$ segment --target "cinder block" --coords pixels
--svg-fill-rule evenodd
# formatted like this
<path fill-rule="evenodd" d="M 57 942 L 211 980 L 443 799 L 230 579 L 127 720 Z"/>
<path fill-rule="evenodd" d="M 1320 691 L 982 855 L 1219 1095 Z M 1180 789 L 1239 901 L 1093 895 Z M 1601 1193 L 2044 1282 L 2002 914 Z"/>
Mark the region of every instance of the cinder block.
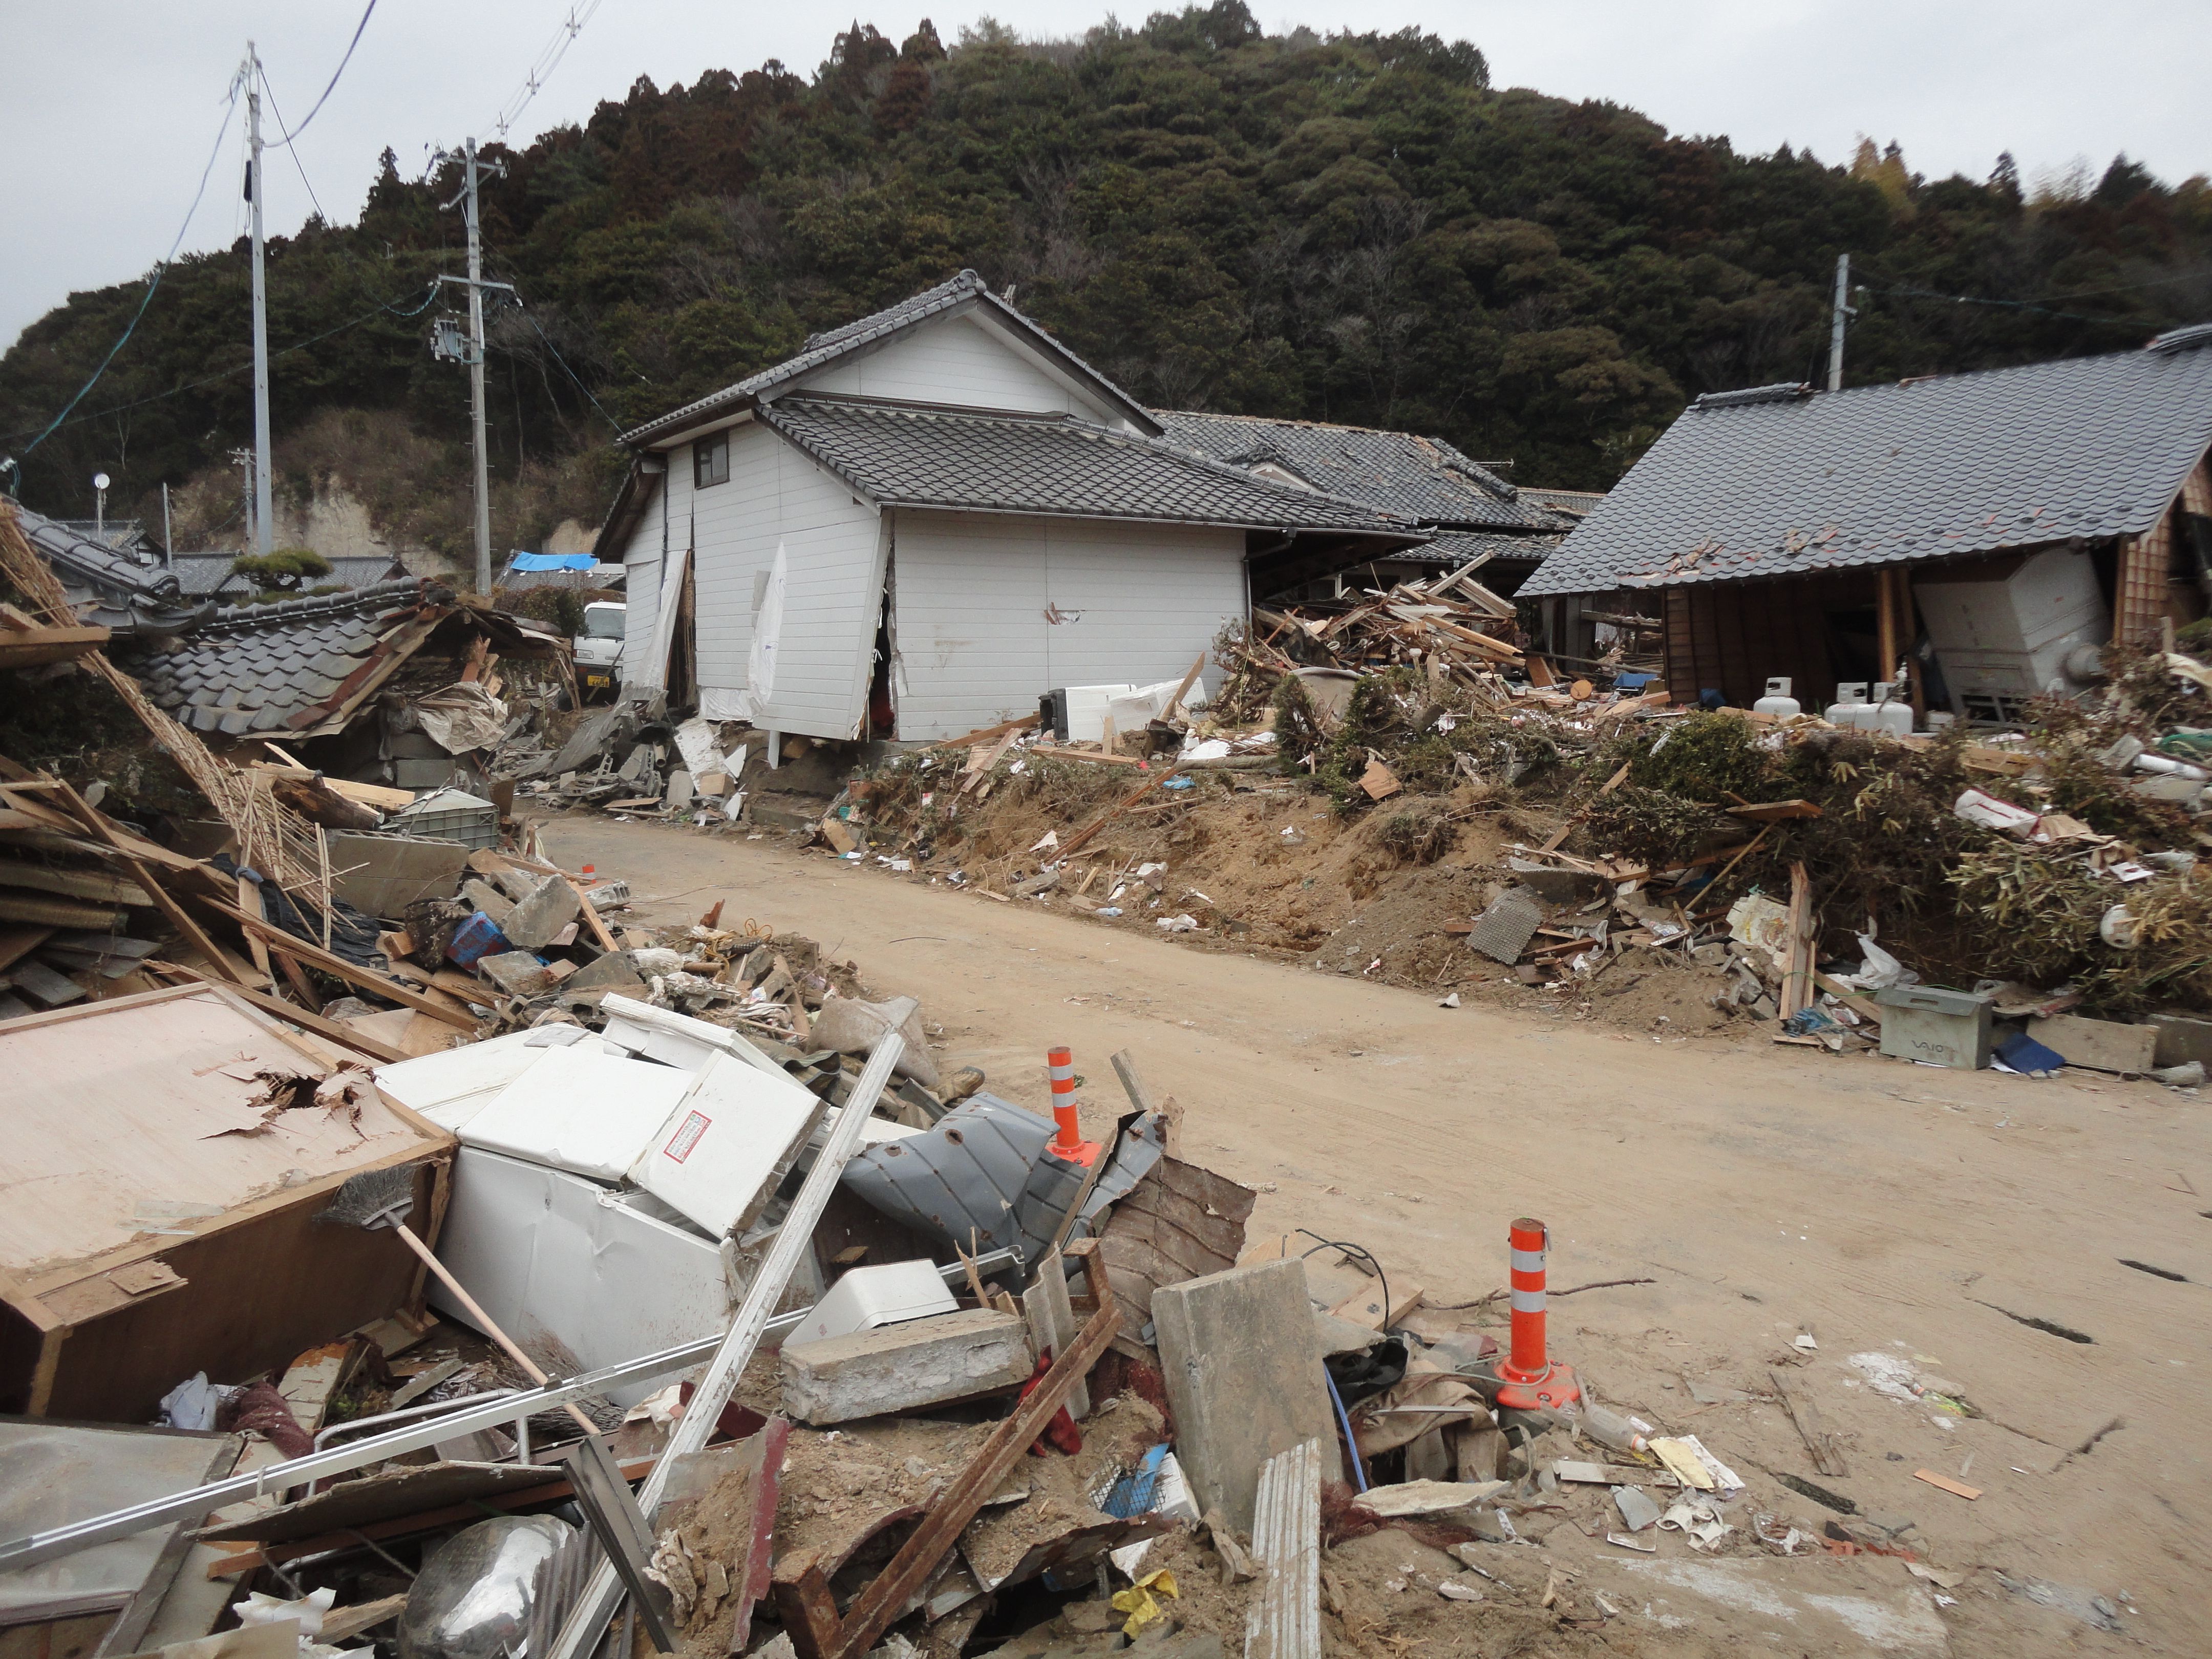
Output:
<path fill-rule="evenodd" d="M 1016 1388 L 1030 1377 L 1035 1363 L 1023 1319 L 993 1310 L 976 1309 L 913 1320 L 842 1337 L 785 1346 L 781 1352 L 782 1396 L 786 1412 L 801 1421 L 819 1425 L 920 1409 Z"/>
<path fill-rule="evenodd" d="M 2028 1020 L 2026 1034 L 2063 1055 L 2069 1065 L 2107 1072 L 2141 1074 L 2152 1067 L 2158 1041 L 2157 1029 L 2147 1024 L 2129 1024 L 2069 1014 Z"/>
<path fill-rule="evenodd" d="M 540 880 L 500 921 L 501 930 L 514 945 L 531 951 L 547 946 L 566 925 L 579 916 L 581 902 L 575 890 L 564 878 L 556 874 Z"/>
<path fill-rule="evenodd" d="M 2148 1023 L 2157 1033 L 2153 1064 L 2160 1068 L 2198 1061 L 2212 1068 L 2212 1019 L 2175 1013 L 2160 1013 L 2149 1016 Z"/>
<path fill-rule="evenodd" d="M 1334 1437 L 1303 1261 L 1291 1258 L 1230 1269 L 1156 1290 L 1150 1306 L 1176 1435 L 1176 1450 L 1202 1512 L 1217 1509 L 1241 1532 L 1251 1529 L 1261 1468 L 1267 1460 L 1316 1437 L 1333 1445 Z"/>

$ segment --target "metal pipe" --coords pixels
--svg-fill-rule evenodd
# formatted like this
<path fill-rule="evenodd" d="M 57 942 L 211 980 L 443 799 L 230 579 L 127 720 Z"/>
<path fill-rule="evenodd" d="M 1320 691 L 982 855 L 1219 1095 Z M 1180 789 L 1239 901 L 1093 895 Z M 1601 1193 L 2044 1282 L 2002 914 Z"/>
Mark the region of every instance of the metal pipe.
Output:
<path fill-rule="evenodd" d="M 102 1515 L 0 1543 L 0 1572 L 39 1564 L 174 1521 L 198 1519 L 228 1504 L 358 1469 L 479 1429 L 498 1426 L 525 1415 L 562 1406 L 571 1401 L 669 1376 L 710 1360 L 720 1352 L 726 1337 L 719 1334 L 538 1388 L 490 1399 L 429 1423 L 421 1423 Z M 768 1322 L 762 1340 L 788 1335 L 809 1316 L 808 1309 Z M 980 1272 L 996 1273 L 1016 1264 L 1011 1249 L 994 1252 L 976 1262 Z M 964 1267 L 957 1263 L 939 1267 L 948 1284 L 964 1283 Z"/>
<path fill-rule="evenodd" d="M 517 1391 L 511 1389 L 500 1389 L 470 1395 L 410 1406 L 386 1413 L 350 1419 L 327 1426 L 317 1433 L 313 1443 L 316 1452 L 320 1452 L 330 1437 L 374 1424 L 407 1420 L 483 1401 L 513 1396 Z"/>

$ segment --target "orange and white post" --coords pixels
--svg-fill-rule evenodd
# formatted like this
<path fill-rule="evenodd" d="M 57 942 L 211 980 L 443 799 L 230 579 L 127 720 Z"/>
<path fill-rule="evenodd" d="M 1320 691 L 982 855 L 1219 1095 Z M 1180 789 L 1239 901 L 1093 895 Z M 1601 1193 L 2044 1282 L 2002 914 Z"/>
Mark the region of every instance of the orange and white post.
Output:
<path fill-rule="evenodd" d="M 1101 1152 L 1100 1143 L 1086 1142 L 1081 1137 L 1072 1050 L 1065 1046 L 1048 1049 L 1048 1069 L 1053 1114 L 1058 1131 L 1047 1147 L 1048 1154 L 1088 1169 Z"/>
<path fill-rule="evenodd" d="M 1549 1233 L 1542 1222 L 1523 1217 L 1511 1222 L 1509 1231 L 1510 1255 L 1510 1346 L 1509 1357 L 1498 1364 L 1498 1375 L 1504 1384 L 1497 1397 L 1500 1407 L 1514 1410 L 1567 1409 L 1580 1400 L 1579 1386 L 1570 1366 L 1550 1362 L 1547 1354 L 1546 1265 Z"/>

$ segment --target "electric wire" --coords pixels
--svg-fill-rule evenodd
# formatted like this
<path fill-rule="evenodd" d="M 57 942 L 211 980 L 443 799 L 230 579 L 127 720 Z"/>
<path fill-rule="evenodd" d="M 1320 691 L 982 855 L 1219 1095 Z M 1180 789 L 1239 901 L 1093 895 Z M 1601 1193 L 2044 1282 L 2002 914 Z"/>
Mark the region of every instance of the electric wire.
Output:
<path fill-rule="evenodd" d="M 1387 1334 L 1388 1317 L 1390 1306 L 1387 1276 L 1378 1258 L 1364 1248 L 1351 1242 L 1330 1240 L 1310 1230 L 1301 1227 L 1295 1230 L 1304 1236 L 1319 1241 L 1315 1249 L 1304 1252 L 1301 1260 L 1310 1256 L 1323 1248 L 1334 1248 L 1349 1255 L 1365 1260 L 1382 1285 L 1383 1316 L 1382 1322 Z"/>
<path fill-rule="evenodd" d="M 271 351 L 269 358 L 273 362 L 387 313 L 403 319 L 420 315 L 438 300 L 438 284 L 432 283 L 422 301 L 405 310 L 398 309 L 398 301 L 380 301 L 374 308 L 316 334 Z M 88 412 L 56 424 L 76 425 L 150 404 L 250 372 L 253 365 L 249 362 L 131 401 Z"/>
<path fill-rule="evenodd" d="M 325 88 L 298 128 L 288 130 L 278 143 L 273 146 L 264 145 L 264 149 L 289 147 L 313 120 L 341 78 L 361 39 L 379 0 L 369 0 L 344 54 Z M 280 115 L 279 125 L 283 125 Z"/>
<path fill-rule="evenodd" d="M 521 86 L 493 118 L 492 125 L 502 141 L 513 123 L 518 119 L 562 60 L 567 50 L 599 8 L 602 0 L 585 0 L 570 7 L 552 39 L 531 65 Z"/>
<path fill-rule="evenodd" d="M 19 481 L 21 460 L 37 449 L 52 434 L 67 422 L 72 411 L 105 374 L 143 319 L 169 265 L 173 263 L 198 210 L 215 164 L 222 152 L 237 104 L 241 82 L 234 78 L 230 89 L 222 122 L 191 205 L 166 257 L 155 266 L 136 312 L 94 371 L 45 428 L 12 462 Z"/>
<path fill-rule="evenodd" d="M 286 148 L 290 149 L 290 155 L 318 217 L 327 226 L 330 222 L 306 173 L 298 152 L 288 145 L 274 146 L 264 145 L 264 155 L 270 148 Z M 260 86 L 270 100 L 272 113 L 276 115 L 280 127 L 283 125 L 283 119 L 276 100 L 273 88 L 266 74 L 265 66 L 261 66 L 259 77 Z"/>

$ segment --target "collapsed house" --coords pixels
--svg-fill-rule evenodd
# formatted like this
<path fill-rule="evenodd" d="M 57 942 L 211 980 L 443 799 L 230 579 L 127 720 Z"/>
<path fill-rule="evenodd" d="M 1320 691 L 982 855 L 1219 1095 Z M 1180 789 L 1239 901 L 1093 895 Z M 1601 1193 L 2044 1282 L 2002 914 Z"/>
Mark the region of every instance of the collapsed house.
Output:
<path fill-rule="evenodd" d="M 1556 638 L 1573 637 L 1639 612 L 1663 639 L 1664 682 L 1678 698 L 1750 707 L 1773 678 L 1787 678 L 1808 708 L 1838 684 L 1910 681 L 1913 705 L 1984 722 L 2018 721 L 2038 694 L 2079 690 L 2095 678 L 2095 647 L 2111 640 L 2142 646 L 2203 615 L 2212 588 L 2212 324 L 2170 331 L 2138 350 L 1820 393 L 1797 384 L 1708 394 L 1695 401 L 1520 591 L 1547 603 Z"/>
<path fill-rule="evenodd" d="M 635 459 L 596 545 L 629 569 L 624 683 L 769 732 L 832 739 L 947 737 L 1030 708 L 1056 685 L 1172 680 L 1250 599 L 1430 539 L 1415 519 L 1201 458 L 1165 437 L 1164 422 L 966 271 L 891 308 L 809 339 L 802 354 L 623 434 Z"/>
<path fill-rule="evenodd" d="M 1433 576 L 1442 570 L 1480 571 L 1486 588 L 1510 598 L 1578 520 L 1551 505 L 1543 493 L 1522 490 L 1442 439 L 1334 423 L 1183 411 L 1158 411 L 1167 439 L 1217 460 L 1293 488 L 1328 493 L 1402 515 L 1432 532 L 1431 541 L 1377 556 L 1286 593 L 1255 593 L 1255 598 L 1342 598 L 1348 586 L 1385 590 L 1398 581 Z"/>

